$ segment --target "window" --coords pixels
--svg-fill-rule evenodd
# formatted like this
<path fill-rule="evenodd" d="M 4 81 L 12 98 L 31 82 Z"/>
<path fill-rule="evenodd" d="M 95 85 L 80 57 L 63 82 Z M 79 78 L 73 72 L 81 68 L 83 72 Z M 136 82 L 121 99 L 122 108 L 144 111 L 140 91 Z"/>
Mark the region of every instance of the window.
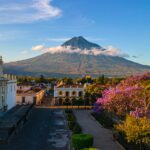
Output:
<path fill-rule="evenodd" d="M 62 96 L 63 92 L 61 91 L 59 91 L 59 96 Z"/>

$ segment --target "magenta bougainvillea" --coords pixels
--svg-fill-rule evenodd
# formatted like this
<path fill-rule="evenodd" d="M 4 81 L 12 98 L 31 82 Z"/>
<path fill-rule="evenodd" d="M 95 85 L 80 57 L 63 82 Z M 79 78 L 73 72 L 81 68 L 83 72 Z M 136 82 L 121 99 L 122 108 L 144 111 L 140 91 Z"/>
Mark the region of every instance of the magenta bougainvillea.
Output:
<path fill-rule="evenodd" d="M 116 113 L 118 115 L 124 116 L 127 114 L 129 114 L 133 116 L 138 117 L 145 116 L 143 115 L 149 116 L 150 111 L 150 73 L 146 73 L 148 74 L 134 76 L 130 77 L 123 81 L 119 84 L 116 87 L 105 90 L 102 95 L 102 98 L 97 99 L 96 105 L 100 108 L 95 110 L 103 110 L 101 109 L 107 110 L 107 111 Z"/>

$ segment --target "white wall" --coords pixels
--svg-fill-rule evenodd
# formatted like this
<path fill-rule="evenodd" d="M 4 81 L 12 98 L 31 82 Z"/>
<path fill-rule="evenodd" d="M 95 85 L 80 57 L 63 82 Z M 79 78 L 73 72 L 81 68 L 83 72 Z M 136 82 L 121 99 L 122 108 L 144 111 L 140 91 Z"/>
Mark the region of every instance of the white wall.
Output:
<path fill-rule="evenodd" d="M 8 107 L 7 106 L 8 110 L 15 106 L 16 104 L 16 81 L 14 80 L 15 81 L 11 80 L 7 82 L 7 90 L 6 103 Z"/>
<path fill-rule="evenodd" d="M 67 90 L 69 92 L 69 96 L 73 96 L 78 97 L 79 95 L 79 93 L 81 90 L 84 96 L 85 92 L 84 88 L 55 88 L 54 91 L 54 97 L 60 97 L 65 97 Z M 72 95 L 73 90 L 74 91 L 76 92 L 76 95 Z M 62 95 L 60 96 L 59 93 L 61 91 L 62 91 Z"/>

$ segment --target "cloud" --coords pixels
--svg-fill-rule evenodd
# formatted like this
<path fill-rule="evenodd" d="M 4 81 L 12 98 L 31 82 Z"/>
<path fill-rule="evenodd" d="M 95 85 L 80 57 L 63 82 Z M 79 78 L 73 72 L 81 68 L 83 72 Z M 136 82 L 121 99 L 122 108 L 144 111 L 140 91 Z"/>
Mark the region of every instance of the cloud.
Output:
<path fill-rule="evenodd" d="M 33 49 L 31 50 L 36 51 L 45 51 L 47 48 L 43 45 L 38 45 L 31 48 Z"/>
<path fill-rule="evenodd" d="M 114 46 L 109 46 L 104 49 L 106 50 L 102 50 L 94 48 L 90 50 L 86 49 L 81 49 L 77 48 L 75 49 L 69 46 L 66 47 L 62 46 L 51 47 L 47 47 L 43 45 L 39 45 L 32 47 L 33 52 L 34 51 L 38 51 L 46 53 L 47 52 L 52 54 L 57 53 L 76 53 L 86 55 L 92 55 L 96 56 L 101 55 L 112 56 L 125 57 L 129 57 L 129 55 L 123 52 L 119 49 L 112 47 Z"/>
<path fill-rule="evenodd" d="M 53 1 L 51 0 L 25 0 L 27 1 L 22 0 L 21 2 L 16 3 L 15 0 L 11 0 L 11 2 L 6 2 L 6 0 L 2 0 L 3 2 L 0 6 L 0 24 L 5 24 L 22 23 L 28 23 L 40 20 L 44 20 L 49 19 L 51 18 L 60 16 L 62 11 L 59 8 L 52 6 L 51 2 Z"/>
<path fill-rule="evenodd" d="M 24 55 L 29 53 L 29 51 L 25 50 L 26 51 L 23 51 L 20 53 Z"/>

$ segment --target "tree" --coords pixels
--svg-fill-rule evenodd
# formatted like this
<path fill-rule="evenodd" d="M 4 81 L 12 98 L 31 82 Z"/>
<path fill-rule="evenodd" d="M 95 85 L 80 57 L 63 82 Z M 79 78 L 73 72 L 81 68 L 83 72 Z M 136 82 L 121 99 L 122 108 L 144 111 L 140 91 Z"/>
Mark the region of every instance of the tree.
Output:
<path fill-rule="evenodd" d="M 119 84 L 116 87 L 105 90 L 102 95 L 103 95 L 101 99 L 100 97 L 97 101 L 98 104 L 106 110 L 110 112 L 113 112 L 118 115 L 125 116 L 131 112 L 136 111 L 137 108 L 141 110 L 139 111 L 142 111 L 143 116 L 148 114 L 150 107 L 150 88 L 146 85 L 145 87 L 145 83 L 149 83 L 150 79 L 150 74 L 145 74 L 141 76 L 138 76 L 130 77 L 123 81 Z"/>
<path fill-rule="evenodd" d="M 105 84 L 105 76 L 103 74 L 102 76 L 97 78 L 96 81 L 96 83 L 101 84 Z"/>
<path fill-rule="evenodd" d="M 119 131 L 124 133 L 128 142 L 136 142 L 134 143 L 139 144 L 141 145 L 141 149 L 142 149 L 142 145 L 145 144 L 146 144 L 150 143 L 150 121 L 149 119 L 145 117 L 141 118 L 137 118 L 127 115 L 126 120 L 124 122 L 117 125 L 116 124 L 116 129 L 119 130 Z"/>
<path fill-rule="evenodd" d="M 60 80 L 64 82 L 63 83 L 67 84 L 65 85 L 69 85 L 73 84 L 73 79 L 71 78 L 64 78 Z"/>
<path fill-rule="evenodd" d="M 85 97 L 89 97 L 93 102 L 95 102 L 97 98 L 102 96 L 102 92 L 104 89 L 105 88 L 96 84 L 92 84 L 90 85 L 86 88 L 86 92 Z"/>

